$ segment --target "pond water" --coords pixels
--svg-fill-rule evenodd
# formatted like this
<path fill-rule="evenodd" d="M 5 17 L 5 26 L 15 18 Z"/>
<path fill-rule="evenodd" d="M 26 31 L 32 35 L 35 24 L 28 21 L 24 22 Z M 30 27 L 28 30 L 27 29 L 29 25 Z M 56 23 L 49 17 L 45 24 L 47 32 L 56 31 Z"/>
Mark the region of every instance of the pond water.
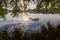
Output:
<path fill-rule="evenodd" d="M 36 14 L 38 15 L 34 14 L 29 14 L 33 16 L 30 17 L 36 18 L 36 17 L 40 19 L 39 22 L 43 23 L 44 24 L 48 22 L 49 20 L 51 24 L 56 25 L 60 23 L 60 15 L 58 14 Z"/>
<path fill-rule="evenodd" d="M 58 14 L 45 14 L 39 13 L 41 14 L 34 14 L 32 13 L 28 15 L 32 18 L 39 18 L 41 20 L 37 21 L 33 21 L 31 20 L 24 22 L 27 24 L 34 25 L 34 23 L 36 27 L 36 25 L 39 26 L 41 24 L 46 24 L 49 20 L 51 24 L 56 25 L 60 23 L 60 15 Z M 18 23 L 23 23 L 24 21 L 23 22 L 20 16 L 18 19 L 11 16 L 10 15 L 9 13 L 6 17 L 8 19 L 5 21 L 4 22 L 2 18 L 0 18 L 0 27 L 3 25 L 13 24 Z"/>

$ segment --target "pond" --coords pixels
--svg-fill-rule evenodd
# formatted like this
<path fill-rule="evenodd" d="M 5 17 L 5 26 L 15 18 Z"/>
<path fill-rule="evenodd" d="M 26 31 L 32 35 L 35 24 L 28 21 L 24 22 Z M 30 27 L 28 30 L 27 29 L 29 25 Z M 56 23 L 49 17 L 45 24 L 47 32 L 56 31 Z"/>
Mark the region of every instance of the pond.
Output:
<path fill-rule="evenodd" d="M 51 24 L 55 26 L 60 23 L 60 15 L 58 14 L 45 14 L 39 13 L 41 14 L 36 14 L 30 13 L 29 15 L 32 19 L 37 18 L 39 18 L 39 21 L 34 21 L 29 19 L 28 21 L 22 21 L 22 20 L 24 18 L 20 17 L 18 19 L 11 16 L 10 15 L 9 13 L 6 17 L 8 19 L 5 21 L 4 22 L 2 18 L 0 18 L 0 27 L 4 26 L 2 25 L 7 25 L 12 24 L 23 23 L 21 24 L 26 23 L 23 25 L 28 25 L 28 27 L 29 29 L 36 28 L 44 24 L 48 24 L 47 23 L 49 20 Z M 22 18 L 22 19 L 21 19 L 21 18 Z"/>

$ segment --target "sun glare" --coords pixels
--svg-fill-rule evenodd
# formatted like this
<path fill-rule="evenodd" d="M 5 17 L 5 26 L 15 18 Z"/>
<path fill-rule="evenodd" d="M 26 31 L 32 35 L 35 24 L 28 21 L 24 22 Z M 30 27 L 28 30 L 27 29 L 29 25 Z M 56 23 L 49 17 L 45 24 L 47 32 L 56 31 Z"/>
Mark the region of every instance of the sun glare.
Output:
<path fill-rule="evenodd" d="M 29 16 L 23 13 L 22 16 L 22 21 L 29 21 Z"/>
<path fill-rule="evenodd" d="M 24 17 L 23 20 L 25 21 L 29 21 L 29 18 L 28 17 Z"/>

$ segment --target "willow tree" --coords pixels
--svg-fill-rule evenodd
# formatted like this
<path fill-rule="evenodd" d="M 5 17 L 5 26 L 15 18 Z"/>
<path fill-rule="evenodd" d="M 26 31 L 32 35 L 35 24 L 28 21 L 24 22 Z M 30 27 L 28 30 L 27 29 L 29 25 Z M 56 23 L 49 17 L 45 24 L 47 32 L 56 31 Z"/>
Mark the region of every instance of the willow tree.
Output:
<path fill-rule="evenodd" d="M 8 8 L 7 10 L 8 7 L 13 7 L 12 12 L 12 14 L 14 17 L 17 16 L 22 12 L 21 7 L 22 4 L 24 9 L 23 11 L 26 12 L 27 6 L 27 4 L 25 4 L 31 0 L 0 0 L 0 17 L 5 18 L 5 16 L 9 13 L 7 12 Z M 19 3 L 22 1 L 23 1 L 23 4 Z"/>
<path fill-rule="evenodd" d="M 42 8 L 49 12 L 54 12 L 57 11 L 55 12 L 60 13 L 60 6 L 59 8 L 60 4 L 60 1 L 58 0 L 37 0 L 37 5 L 36 10 L 38 11 Z"/>
<path fill-rule="evenodd" d="M 5 18 L 5 17 L 8 13 L 7 10 L 9 9 L 6 9 L 10 6 L 13 7 L 12 12 L 12 14 L 14 17 L 19 15 L 21 12 L 25 12 L 25 13 L 29 10 L 26 10 L 28 5 L 29 5 L 30 0 L 4 0 L 0 0 L 0 17 Z M 32 0 L 34 3 L 36 1 L 37 5 L 36 10 L 39 11 L 40 11 L 41 8 L 43 8 L 47 10 L 45 11 L 54 12 L 56 8 L 56 12 L 59 13 L 60 13 L 60 1 L 59 0 Z M 21 4 L 21 1 L 22 1 L 23 4 Z M 23 8 L 23 10 L 20 9 Z"/>
<path fill-rule="evenodd" d="M 7 0 L 0 0 L 0 17 L 5 18 L 5 17 L 7 13 Z"/>
<path fill-rule="evenodd" d="M 18 5 L 18 4 L 20 0 L 11 0 L 10 3 L 10 4 L 13 8 L 12 13 L 13 16 L 18 16 L 21 11 L 19 6 Z"/>

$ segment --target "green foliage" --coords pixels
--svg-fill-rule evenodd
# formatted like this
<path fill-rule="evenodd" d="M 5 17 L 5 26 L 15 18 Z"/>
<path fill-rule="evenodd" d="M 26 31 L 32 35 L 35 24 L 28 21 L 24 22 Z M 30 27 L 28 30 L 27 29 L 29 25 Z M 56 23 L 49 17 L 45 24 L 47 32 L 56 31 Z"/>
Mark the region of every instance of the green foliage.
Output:
<path fill-rule="evenodd" d="M 43 3 L 46 9 L 47 9 L 48 5 L 49 7 L 49 2 L 51 1 L 48 0 L 43 0 Z"/>
<path fill-rule="evenodd" d="M 11 0 L 10 3 L 11 6 L 14 6 L 16 3 L 17 5 L 20 0 Z"/>
<path fill-rule="evenodd" d="M 36 33 L 32 33 L 30 37 L 30 40 L 41 40 L 42 39 L 41 35 L 42 34 L 38 32 Z"/>
<path fill-rule="evenodd" d="M 34 10 L 39 11 L 40 11 L 41 6 L 40 5 L 38 2 L 36 9 Z"/>
<path fill-rule="evenodd" d="M 3 7 L 7 7 L 7 0 L 0 0 L 0 17 L 5 18 L 5 17 L 7 13 L 7 8 L 3 8 Z"/>
<path fill-rule="evenodd" d="M 21 0 L 0 0 L 0 17 L 5 18 L 5 17 L 7 14 L 7 5 L 9 5 L 13 7 L 12 13 L 13 17 L 18 16 L 19 16 L 20 12 L 21 14 L 21 10 L 20 7 L 22 6 L 18 6 L 18 4 Z M 45 8 L 47 12 L 51 12 L 58 11 L 56 12 L 60 14 L 60 1 L 56 0 L 36 0 L 37 1 L 35 2 L 35 0 L 32 0 L 34 2 L 38 4 L 37 5 L 37 6 L 35 10 L 35 11 L 40 12 L 40 9 L 43 8 L 43 4 L 45 6 L 44 10 Z M 24 4 L 24 8 L 23 6 L 24 10 L 22 11 L 26 12 L 26 9 L 28 5 L 25 3 L 24 2 L 27 1 L 29 4 L 30 0 L 23 0 L 24 1 L 23 4 Z M 57 5 L 57 9 L 56 7 Z M 11 2 L 8 2 L 9 1 Z M 49 5 L 50 5 L 50 6 L 49 7 Z M 6 8 L 3 8 L 4 7 Z"/>
<path fill-rule="evenodd" d="M 10 4 L 13 8 L 12 13 L 13 17 L 17 16 L 18 18 L 20 11 L 21 13 L 20 6 L 19 8 L 18 4 L 20 0 L 11 0 L 10 3 Z"/>
<path fill-rule="evenodd" d="M 7 10 L 2 8 L 0 8 L 0 17 L 5 18 L 6 14 L 7 14 Z"/>
<path fill-rule="evenodd" d="M 60 31 L 60 24 L 58 24 L 56 28 L 56 29 Z"/>
<path fill-rule="evenodd" d="M 0 40 L 8 40 L 8 36 L 9 38 L 7 30 L 3 30 L 5 31 L 0 31 Z"/>
<path fill-rule="evenodd" d="M 50 5 L 49 11 L 54 12 L 56 4 L 58 4 L 56 2 L 58 1 L 55 0 L 51 0 L 50 3 L 51 7 Z"/>
<path fill-rule="evenodd" d="M 7 7 L 7 1 L 9 0 L 0 0 L 0 7 L 4 7 L 3 6 Z"/>
<path fill-rule="evenodd" d="M 18 14 L 19 15 L 21 11 L 19 7 L 18 8 L 17 6 L 13 8 L 13 12 L 12 13 L 13 17 L 17 16 L 18 18 Z"/>
<path fill-rule="evenodd" d="M 37 7 L 36 7 L 36 11 L 40 12 L 39 10 L 40 10 L 40 8 L 43 8 L 46 9 L 47 12 L 55 12 L 56 11 L 57 13 L 60 13 L 60 9 L 59 9 L 60 7 L 58 7 L 60 5 L 59 3 L 60 3 L 60 1 L 57 0 L 41 0 L 41 1 L 40 0 L 37 0 Z M 58 6 L 57 5 L 58 5 Z M 57 7 L 57 8 L 56 7 Z"/>
<path fill-rule="evenodd" d="M 37 4 L 36 10 L 39 11 L 42 6 L 42 1 L 37 0 L 38 3 Z"/>
<path fill-rule="evenodd" d="M 15 28 L 13 34 L 14 35 L 13 38 L 15 40 L 22 40 L 22 33 L 18 30 L 20 29 Z"/>
<path fill-rule="evenodd" d="M 29 40 L 29 37 L 25 31 L 24 35 L 23 40 Z"/>

